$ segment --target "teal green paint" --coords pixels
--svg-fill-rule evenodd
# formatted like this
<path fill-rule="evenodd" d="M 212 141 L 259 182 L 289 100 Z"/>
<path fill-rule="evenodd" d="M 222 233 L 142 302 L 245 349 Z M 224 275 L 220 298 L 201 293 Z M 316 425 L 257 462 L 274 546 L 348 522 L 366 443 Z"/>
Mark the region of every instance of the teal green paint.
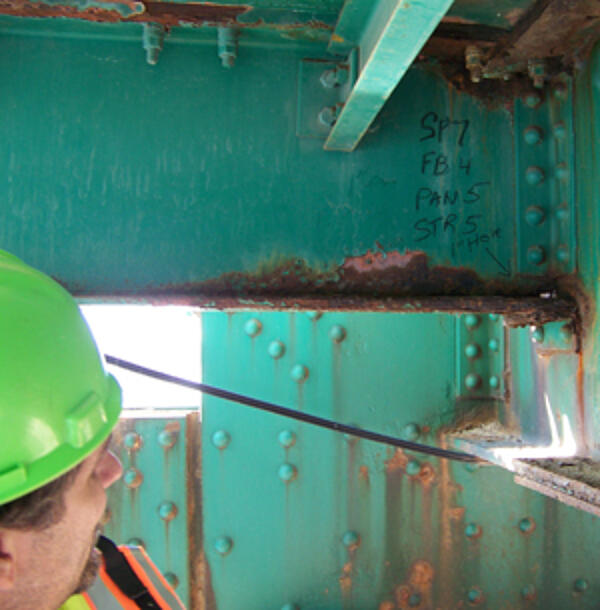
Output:
<path fill-rule="evenodd" d="M 136 544 L 144 547 L 161 572 L 177 579 L 178 583 L 176 591 L 185 604 L 189 603 L 189 572 L 191 559 L 188 552 L 186 480 L 185 418 L 174 415 L 168 419 L 156 418 L 147 419 L 139 418 L 126 420 L 120 424 L 122 431 L 128 430 L 123 436 L 122 446 L 118 441 L 120 433 L 115 433 L 116 449 L 125 470 L 125 476 L 108 490 L 108 506 L 112 515 L 105 529 L 107 535 L 120 544 Z M 167 435 L 171 441 L 165 446 L 164 442 Z M 173 424 L 179 424 L 179 431 L 173 429 Z"/>
<path fill-rule="evenodd" d="M 376 4 L 369 0 L 345 0 L 342 8 L 339 13 L 334 32 L 331 37 L 328 48 L 328 52 L 339 55 L 346 56 L 354 48 L 359 46 L 362 33 Z"/>
<path fill-rule="evenodd" d="M 465 21 L 466 23 L 488 25 L 509 30 L 514 26 L 517 20 L 523 16 L 534 4 L 536 0 L 495 0 L 491 2 L 476 0 L 456 0 L 446 15 L 451 18 L 458 18 Z"/>
<path fill-rule="evenodd" d="M 377 0 L 374 5 L 360 38 L 360 66 L 358 79 L 345 102 L 343 109 L 325 143 L 325 149 L 336 151 L 350 151 L 354 150 L 394 89 L 400 81 L 431 34 L 454 0 Z"/>
<path fill-rule="evenodd" d="M 577 208 L 579 212 L 577 219 L 577 258 L 578 272 L 585 290 L 593 305 L 592 313 L 584 319 L 586 330 L 583 346 L 584 383 L 586 428 L 588 432 L 587 439 L 590 449 L 597 459 L 600 458 L 600 413 L 597 407 L 600 396 L 600 384 L 597 372 L 600 361 L 600 344 L 598 340 L 600 328 L 597 312 L 597 306 L 599 294 L 598 279 L 600 273 L 597 238 L 600 233 L 600 149 L 598 145 L 600 137 L 600 46 L 597 45 L 585 70 L 578 76 L 575 89 L 575 124 L 577 132 Z"/>
<path fill-rule="evenodd" d="M 6 53 L 0 63 L 7 120 L 0 124 L 0 160 L 12 177 L 0 189 L 5 205 L 0 224 L 0 244 L 58 278 L 78 294 L 141 294 L 160 286 L 179 287 L 233 272 L 252 272 L 277 265 L 280 260 L 300 259 L 315 270 L 337 269 L 347 258 L 363 254 L 381 244 L 385 252 L 421 250 L 431 256 L 431 264 L 465 266 L 488 278 L 501 278 L 502 270 L 486 250 L 512 270 L 515 233 L 511 115 L 504 109 L 490 110 L 467 96 L 450 91 L 442 79 L 423 69 L 410 70 L 376 121 L 379 129 L 366 137 L 358 151 L 351 155 L 324 152 L 318 140 L 298 139 L 295 133 L 297 72 L 303 55 L 296 50 L 270 52 L 267 64 L 262 49 L 241 47 L 234 74 L 222 69 L 214 46 L 166 44 L 156 67 L 145 64 L 140 27 L 138 42 L 125 41 L 2 35 Z M 455 207 L 457 231 L 470 230 L 469 216 L 480 213 L 479 233 L 490 237 L 486 246 L 455 236 L 450 228 L 433 236 L 430 223 L 447 214 L 426 200 L 415 206 L 419 188 L 463 197 L 478 182 L 490 183 L 475 189 L 481 199 L 468 207 Z M 423 141 L 422 119 L 427 112 L 470 122 L 462 147 L 457 146 L 458 128 L 442 140 Z M 421 174 L 422 156 L 431 152 L 456 160 L 471 160 L 470 175 L 457 168 L 440 177 Z M 420 220 L 428 230 L 414 230 Z"/>

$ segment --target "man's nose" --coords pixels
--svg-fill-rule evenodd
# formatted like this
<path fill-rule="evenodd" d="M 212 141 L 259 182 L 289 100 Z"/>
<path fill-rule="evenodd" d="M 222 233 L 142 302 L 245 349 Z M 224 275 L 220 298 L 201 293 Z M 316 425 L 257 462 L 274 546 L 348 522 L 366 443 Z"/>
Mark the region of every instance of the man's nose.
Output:
<path fill-rule="evenodd" d="M 110 451 L 106 451 L 98 466 L 98 475 L 105 489 L 109 487 L 120 478 L 123 472 L 122 466 L 120 461 L 115 454 Z"/>

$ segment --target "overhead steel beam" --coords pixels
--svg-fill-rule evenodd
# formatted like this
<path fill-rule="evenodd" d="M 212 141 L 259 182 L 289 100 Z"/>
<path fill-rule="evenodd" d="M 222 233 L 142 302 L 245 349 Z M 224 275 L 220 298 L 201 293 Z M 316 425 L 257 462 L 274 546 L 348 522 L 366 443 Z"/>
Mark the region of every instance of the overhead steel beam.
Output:
<path fill-rule="evenodd" d="M 324 149 L 350 152 L 355 149 L 366 131 L 390 95 L 451 5 L 454 0 L 380 0 L 374 4 L 370 17 L 360 38 L 360 75 L 325 143 Z M 344 6 L 356 10 L 356 0 L 351 0 Z M 339 23 L 344 22 L 342 13 Z"/>

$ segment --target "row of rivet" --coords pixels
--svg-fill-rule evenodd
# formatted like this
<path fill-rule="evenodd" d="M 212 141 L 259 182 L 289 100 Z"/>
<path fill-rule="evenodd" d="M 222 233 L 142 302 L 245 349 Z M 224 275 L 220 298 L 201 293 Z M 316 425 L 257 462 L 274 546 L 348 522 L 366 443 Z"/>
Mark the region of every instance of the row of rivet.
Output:
<path fill-rule="evenodd" d="M 530 227 L 542 227 L 546 220 L 546 211 L 537 203 L 527 207 L 525 211 L 525 220 Z M 523 129 L 523 139 L 528 146 L 533 147 L 543 144 L 545 136 L 544 129 L 538 125 L 529 125 Z M 528 247 L 526 253 L 527 262 L 532 265 L 539 266 L 547 262 L 548 258 L 547 247 L 538 243 Z M 541 186 L 546 181 L 546 171 L 538 165 L 528 165 L 525 170 L 524 182 L 533 187 Z M 560 184 L 568 183 L 570 171 L 565 161 L 559 159 L 554 168 L 554 176 Z M 567 139 L 568 129 L 564 121 L 560 120 L 551 125 L 552 134 L 558 145 Z M 568 263 L 570 258 L 569 247 L 563 243 L 556 246 L 554 255 L 559 263 L 564 264 Z M 553 98 L 560 102 L 568 100 L 568 87 L 563 83 L 559 83 L 553 90 Z M 567 201 L 562 201 L 555 210 L 556 219 L 563 224 L 569 217 L 568 205 Z M 538 108 L 542 104 L 542 99 L 537 93 L 532 93 L 524 98 L 525 106 L 533 110 Z"/>
<path fill-rule="evenodd" d="M 481 344 L 474 341 L 469 341 L 464 348 L 464 354 L 468 362 L 472 365 L 478 360 L 485 356 L 484 350 Z M 469 371 L 464 378 L 464 384 L 467 389 L 472 392 L 481 388 L 483 384 L 483 379 L 481 375 L 474 371 Z M 473 331 L 480 327 L 482 323 L 482 316 L 474 314 L 468 314 L 464 316 L 465 327 L 469 331 Z M 500 343 L 499 339 L 495 337 L 491 337 L 486 343 L 486 348 L 491 355 L 499 353 L 500 349 Z M 493 390 L 499 389 L 501 385 L 501 377 L 497 374 L 491 374 L 487 380 L 490 388 Z M 500 318 L 499 314 L 489 314 L 489 320 L 492 322 L 498 322 Z"/>
<path fill-rule="evenodd" d="M 471 587 L 467 593 L 467 598 L 470 604 L 476 605 L 482 603 L 485 599 L 483 591 L 477 587 Z M 536 587 L 532 584 L 528 584 L 523 587 L 520 592 L 522 598 L 527 601 L 530 601 L 535 599 L 537 595 Z M 576 593 L 584 593 L 589 587 L 589 582 L 583 578 L 577 578 L 572 585 L 572 590 Z"/>
<path fill-rule="evenodd" d="M 143 445 L 143 437 L 136 432 L 128 432 L 123 439 L 123 445 L 127 451 L 131 452 L 140 450 Z M 164 449 L 171 449 L 176 444 L 178 435 L 171 430 L 165 429 L 159 433 L 157 440 L 159 445 Z"/>

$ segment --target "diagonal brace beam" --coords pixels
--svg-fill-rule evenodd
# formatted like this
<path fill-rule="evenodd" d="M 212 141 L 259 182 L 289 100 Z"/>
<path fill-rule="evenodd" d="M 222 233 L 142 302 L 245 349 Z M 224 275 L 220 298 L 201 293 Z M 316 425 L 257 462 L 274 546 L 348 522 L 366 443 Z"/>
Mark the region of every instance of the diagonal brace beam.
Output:
<path fill-rule="evenodd" d="M 452 4 L 454 0 L 378 0 L 373 6 L 372 12 L 360 40 L 360 74 L 338 118 L 325 143 L 324 149 L 350 152 L 355 149 L 364 134 L 388 98 L 432 33 Z"/>

